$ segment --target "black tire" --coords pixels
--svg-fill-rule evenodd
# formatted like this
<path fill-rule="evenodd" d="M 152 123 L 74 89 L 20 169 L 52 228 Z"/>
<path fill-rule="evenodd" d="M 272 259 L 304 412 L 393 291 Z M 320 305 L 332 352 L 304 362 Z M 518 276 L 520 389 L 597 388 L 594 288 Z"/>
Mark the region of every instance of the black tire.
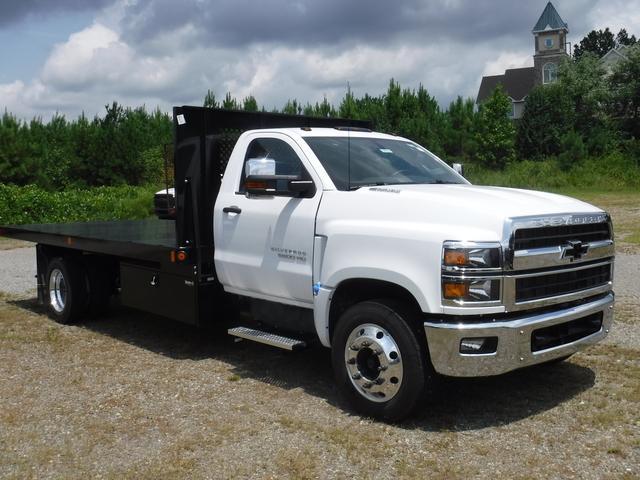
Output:
<path fill-rule="evenodd" d="M 46 276 L 47 308 L 50 316 L 57 322 L 63 324 L 69 324 L 77 322 L 85 313 L 88 305 L 87 278 L 83 264 L 71 257 L 55 257 L 49 263 Z"/>
<path fill-rule="evenodd" d="M 337 384 L 340 392 L 347 401 L 360 414 L 391 422 L 398 421 L 408 416 L 422 403 L 435 375 L 429 359 L 425 335 L 419 327 L 418 313 L 403 303 L 396 300 L 387 299 L 361 302 L 347 309 L 340 318 L 332 339 L 332 363 Z M 393 377 L 394 356 L 391 351 L 398 347 L 395 362 L 401 362 L 401 375 Z M 386 334 L 390 336 L 391 348 L 376 342 L 373 338 L 384 339 Z M 375 377 L 375 369 L 382 371 Z M 392 389 L 385 393 L 384 388 Z M 358 351 L 354 355 L 351 350 Z"/>
<path fill-rule="evenodd" d="M 113 289 L 112 280 L 113 277 L 112 272 L 111 265 L 98 258 L 86 262 L 87 281 L 88 291 L 88 311 L 91 316 L 98 316 L 104 313 L 108 310 Z"/>

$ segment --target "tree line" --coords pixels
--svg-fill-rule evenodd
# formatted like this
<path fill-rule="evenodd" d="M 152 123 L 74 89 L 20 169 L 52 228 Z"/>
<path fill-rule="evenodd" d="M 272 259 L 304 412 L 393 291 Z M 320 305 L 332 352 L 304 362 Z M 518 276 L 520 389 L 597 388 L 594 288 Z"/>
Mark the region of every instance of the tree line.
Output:
<path fill-rule="evenodd" d="M 107 185 L 140 185 L 159 180 L 162 175 L 161 161 L 165 144 L 171 142 L 172 128 L 169 116 L 160 110 L 149 112 L 143 107 L 127 108 L 115 102 L 105 107 L 107 113 L 102 117 L 95 116 L 91 121 L 84 114 L 69 122 L 63 115 L 54 115 L 47 123 L 37 118 L 25 123 L 6 111 L 0 119 L 0 183 L 11 183 L 19 185 L 33 184 L 52 190 L 76 187 Z"/>
<path fill-rule="evenodd" d="M 384 94 L 356 96 L 349 89 L 337 105 L 331 104 L 326 98 L 313 104 L 291 99 L 277 111 L 284 113 L 372 120 L 375 130 L 401 135 L 416 141 L 448 161 L 464 161 L 487 169 L 500 169 L 512 162 L 553 158 L 567 169 L 588 157 L 604 157 L 612 151 L 618 151 L 637 162 L 640 155 L 640 47 L 628 50 L 628 59 L 618 64 L 611 73 L 605 71 L 597 56 L 611 33 L 607 29 L 591 39 L 589 35 L 576 47 L 580 52 L 560 66 L 557 83 L 535 87 L 526 100 L 523 118 L 517 121 L 510 120 L 511 101 L 499 87 L 479 108 L 473 99 L 458 97 L 443 110 L 422 84 L 416 89 L 404 88 L 392 78 Z M 33 184 L 52 190 L 83 186 L 161 183 L 166 150 L 171 141 L 172 123 L 169 115 L 157 109 L 150 112 L 143 107 L 129 108 L 115 102 L 106 106 L 104 116 L 90 119 L 83 115 L 72 121 L 58 114 L 46 123 L 37 118 L 25 123 L 6 111 L 0 118 L 0 183 Z M 264 110 L 253 96 L 238 100 L 228 93 L 220 100 L 209 90 L 203 101 L 204 106 L 250 111 Z M 614 38 L 614 44 L 634 44 L 636 38 L 625 33 Z"/>

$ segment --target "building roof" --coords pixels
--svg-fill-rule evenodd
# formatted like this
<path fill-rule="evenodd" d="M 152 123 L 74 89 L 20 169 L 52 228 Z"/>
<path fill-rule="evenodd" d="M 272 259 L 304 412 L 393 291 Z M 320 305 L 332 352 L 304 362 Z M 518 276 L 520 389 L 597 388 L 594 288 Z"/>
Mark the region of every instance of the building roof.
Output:
<path fill-rule="evenodd" d="M 600 61 L 610 72 L 616 64 L 620 62 L 628 59 L 628 55 L 633 49 L 640 48 L 640 44 L 636 44 L 629 46 L 625 45 L 621 45 L 617 47 L 612 48 L 604 55 L 600 59 Z"/>
<path fill-rule="evenodd" d="M 476 101 L 476 103 L 481 103 L 489 97 L 498 84 L 502 85 L 507 95 L 514 101 L 522 101 L 529 94 L 535 83 L 535 71 L 534 67 L 524 67 L 526 68 L 507 69 L 503 75 L 486 76 L 482 78 L 480 87 Z"/>
<path fill-rule="evenodd" d="M 618 58 L 618 62 L 621 58 L 623 60 L 627 58 L 624 52 L 627 49 L 618 48 L 614 47 L 609 50 L 606 54 L 602 56 L 600 60 L 604 63 L 611 61 L 617 61 L 614 59 Z"/>
<path fill-rule="evenodd" d="M 552 3 L 548 2 L 540 17 L 534 27 L 532 32 L 535 33 L 553 30 L 564 30 L 568 31 L 568 24 L 562 20 Z"/>

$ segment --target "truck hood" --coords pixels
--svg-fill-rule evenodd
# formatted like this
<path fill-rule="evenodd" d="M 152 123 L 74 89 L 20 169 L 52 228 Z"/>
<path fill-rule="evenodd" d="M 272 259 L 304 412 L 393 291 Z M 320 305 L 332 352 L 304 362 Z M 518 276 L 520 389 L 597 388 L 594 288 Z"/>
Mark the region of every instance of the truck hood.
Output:
<path fill-rule="evenodd" d="M 440 204 L 453 211 L 460 210 L 468 214 L 474 212 L 480 215 L 485 215 L 489 212 L 502 218 L 563 213 L 596 212 L 600 210 L 594 206 L 567 196 L 537 191 L 509 188 L 461 184 L 459 185 L 394 185 L 386 187 L 367 187 L 368 193 L 387 193 L 379 189 L 386 188 L 396 190 L 399 194 L 416 202 L 425 202 L 432 205 Z"/>
<path fill-rule="evenodd" d="M 498 187 L 478 186 L 463 184 L 457 185 L 448 184 L 444 185 L 395 185 L 372 187 L 364 187 L 352 192 L 324 192 L 318 226 L 322 226 L 324 214 L 333 209 L 333 217 L 346 221 L 375 222 L 381 227 L 402 224 L 404 230 L 410 223 L 413 229 L 429 231 L 430 236 L 439 236 L 437 232 L 441 232 L 443 239 L 498 240 L 502 237 L 506 219 L 517 217 L 575 213 L 589 213 L 602 212 L 598 208 L 586 203 L 566 196 L 536 191 Z"/>

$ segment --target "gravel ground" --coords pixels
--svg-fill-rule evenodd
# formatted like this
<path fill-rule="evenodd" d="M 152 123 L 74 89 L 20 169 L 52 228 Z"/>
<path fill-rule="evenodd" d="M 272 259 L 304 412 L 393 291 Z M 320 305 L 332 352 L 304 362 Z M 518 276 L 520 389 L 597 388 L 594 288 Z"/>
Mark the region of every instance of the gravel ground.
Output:
<path fill-rule="evenodd" d="M 0 291 L 12 294 L 19 294 L 34 293 L 36 289 L 36 282 L 35 278 L 36 272 L 36 263 L 35 246 L 15 249 L 5 250 L 0 250 Z"/>
<path fill-rule="evenodd" d="M 235 343 L 228 336 L 217 336 L 153 316 L 121 309 L 77 326 L 59 326 L 48 319 L 34 301 L 35 248 L 0 251 L 0 478 L 317 478 L 609 478 L 640 478 L 640 289 L 636 278 L 640 268 L 640 255 L 619 253 L 616 265 L 617 314 L 615 327 L 606 342 L 580 353 L 560 365 L 528 369 L 494 378 L 444 380 L 437 399 L 410 421 L 390 426 L 352 415 L 335 392 L 327 349 L 313 348 L 293 354 L 250 342 Z"/>

